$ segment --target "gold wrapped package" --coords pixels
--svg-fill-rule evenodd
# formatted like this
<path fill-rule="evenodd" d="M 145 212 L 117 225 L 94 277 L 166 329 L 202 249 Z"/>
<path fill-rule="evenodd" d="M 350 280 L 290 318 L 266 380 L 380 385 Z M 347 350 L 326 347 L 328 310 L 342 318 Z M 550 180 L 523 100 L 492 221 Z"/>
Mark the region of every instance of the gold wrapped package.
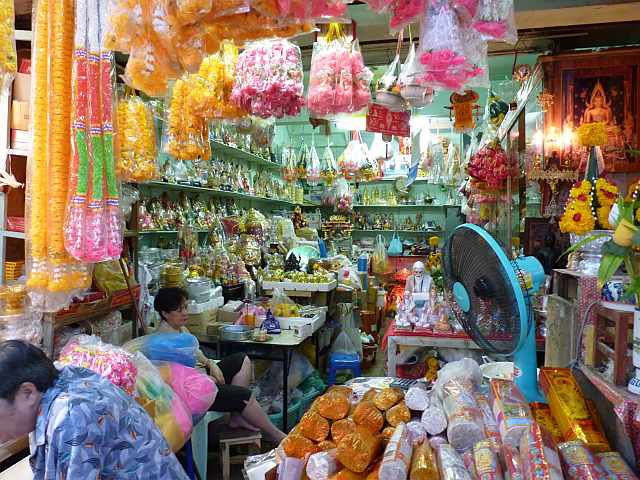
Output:
<path fill-rule="evenodd" d="M 561 431 L 565 441 L 579 440 L 587 444 L 590 449 L 596 453 L 611 451 L 607 440 L 599 426 L 599 421 L 595 412 L 590 409 L 570 369 L 562 368 L 550 368 L 546 367 L 540 369 L 540 385 L 546 396 L 551 412 Z"/>

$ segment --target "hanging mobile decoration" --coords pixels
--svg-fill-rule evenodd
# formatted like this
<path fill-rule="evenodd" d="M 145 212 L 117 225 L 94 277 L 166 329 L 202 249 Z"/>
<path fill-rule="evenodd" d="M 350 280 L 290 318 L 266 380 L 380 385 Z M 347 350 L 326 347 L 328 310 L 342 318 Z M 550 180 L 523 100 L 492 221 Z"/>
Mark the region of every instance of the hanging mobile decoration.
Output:
<path fill-rule="evenodd" d="M 124 221 L 120 210 L 113 149 L 112 96 L 112 52 L 101 48 L 106 19 L 106 2 L 76 0 L 76 18 L 75 51 L 72 80 L 75 110 L 73 114 L 72 163 L 70 174 L 70 196 L 64 228 L 65 247 L 74 258 L 90 264 L 119 258 L 122 250 L 123 230 Z"/>
<path fill-rule="evenodd" d="M 26 245 L 27 286 L 33 308 L 40 311 L 55 312 L 67 306 L 73 295 L 90 285 L 91 277 L 88 266 L 74 261 L 65 250 L 64 225 L 66 203 L 69 192 L 69 166 L 72 156 L 70 139 L 71 135 L 72 60 L 74 56 L 74 0 L 40 0 L 36 9 L 33 55 L 34 88 L 33 127 L 33 152 L 28 163 L 28 176 L 26 198 L 26 228 L 29 240 Z M 76 51 L 76 56 L 83 53 Z"/>
<path fill-rule="evenodd" d="M 452 112 L 454 119 L 454 129 L 458 132 L 464 132 L 475 129 L 477 113 L 479 109 L 477 103 L 480 97 L 478 93 L 472 90 L 466 90 L 464 94 L 453 93 L 450 98 L 451 106 L 446 108 Z"/>
<path fill-rule="evenodd" d="M 537 101 L 543 113 L 546 113 L 553 106 L 554 102 L 554 95 L 547 90 L 548 89 L 544 89 L 537 97 Z"/>

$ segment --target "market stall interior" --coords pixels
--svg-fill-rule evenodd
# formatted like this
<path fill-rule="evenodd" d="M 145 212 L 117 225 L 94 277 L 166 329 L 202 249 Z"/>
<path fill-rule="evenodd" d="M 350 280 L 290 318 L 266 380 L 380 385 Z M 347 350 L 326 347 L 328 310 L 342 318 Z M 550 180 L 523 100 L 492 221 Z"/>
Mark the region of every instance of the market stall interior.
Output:
<path fill-rule="evenodd" d="M 15 371 L 15 378 L 0 378 L 0 479 L 146 478 L 155 467 L 189 479 L 369 480 L 636 479 L 640 468 L 640 198 L 640 2 L 581 0 L 311 0 L 37 0 L 0 0 L 0 371 Z M 152 437 L 155 451 L 130 455 L 140 434 Z M 148 432 L 121 433 L 132 410 Z M 32 461 L 24 429 L 34 421 Z M 74 435 L 77 424 L 85 425 L 92 439 Z M 93 452 L 97 445 L 117 445 L 117 452 Z M 48 370 L 46 382 L 33 364 L 36 360 Z M 30 410 L 27 423 L 10 413 Z"/>

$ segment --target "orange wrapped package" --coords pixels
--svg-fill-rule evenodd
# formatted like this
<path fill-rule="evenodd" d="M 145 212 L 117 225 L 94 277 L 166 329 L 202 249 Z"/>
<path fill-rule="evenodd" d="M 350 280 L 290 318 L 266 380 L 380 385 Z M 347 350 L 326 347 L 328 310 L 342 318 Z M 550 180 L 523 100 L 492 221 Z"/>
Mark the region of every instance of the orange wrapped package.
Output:
<path fill-rule="evenodd" d="M 395 388 L 385 388 L 376 395 L 374 402 L 375 406 L 379 409 L 385 411 L 389 409 L 395 405 L 404 398 L 404 394 L 401 389 Z"/>
<path fill-rule="evenodd" d="M 406 405 L 404 401 L 403 401 L 387 410 L 386 415 L 386 419 L 389 424 L 394 427 L 398 425 L 402 422 L 406 423 L 410 421 L 411 417 L 411 413 L 409 409 Z"/>
<path fill-rule="evenodd" d="M 337 451 L 337 458 L 340 463 L 353 472 L 360 473 L 364 472 L 379 453 L 381 445 L 380 439 L 373 435 L 361 430 L 345 435 L 338 444 Z"/>
<path fill-rule="evenodd" d="M 307 438 L 315 442 L 320 442 L 324 440 L 328 437 L 330 429 L 328 421 L 316 412 L 306 412 L 303 416 L 298 425 L 300 433 Z"/>
<path fill-rule="evenodd" d="M 345 468 L 329 478 L 329 480 L 366 480 L 367 476 L 365 474 L 361 474 L 355 473 Z"/>
<path fill-rule="evenodd" d="M 352 390 L 350 387 L 342 385 L 333 385 L 328 389 L 326 393 L 338 393 L 343 395 L 347 397 L 347 398 L 351 396 L 352 394 Z"/>
<path fill-rule="evenodd" d="M 329 440 L 325 440 L 319 443 L 318 442 L 317 448 L 321 450 L 322 451 L 328 451 L 336 448 L 338 446 L 333 441 Z"/>
<path fill-rule="evenodd" d="M 369 401 L 373 402 L 375 399 L 378 393 L 378 391 L 374 389 L 369 389 L 365 394 L 362 399 L 362 401 Z"/>
<path fill-rule="evenodd" d="M 355 423 L 368 429 L 375 434 L 379 433 L 384 425 L 384 419 L 383 415 L 372 402 L 366 402 L 362 401 L 356 406 L 352 415 L 352 418 Z"/>
<path fill-rule="evenodd" d="M 349 398 L 342 394 L 334 392 L 329 392 L 319 397 L 317 404 L 318 411 L 324 418 L 332 420 L 339 420 L 345 417 L 349 413 L 350 405 Z"/>
<path fill-rule="evenodd" d="M 378 475 L 380 468 L 381 462 L 378 462 L 374 465 L 368 470 L 369 472 L 366 478 L 366 480 L 378 480 Z"/>
<path fill-rule="evenodd" d="M 391 426 L 384 428 L 381 434 L 383 444 L 386 446 L 386 445 L 392 437 L 395 430 L 395 427 Z"/>
<path fill-rule="evenodd" d="M 296 433 L 291 433 L 282 441 L 282 446 L 286 455 L 293 458 L 303 459 L 308 454 L 316 453 L 318 449 L 312 441 L 301 435 Z"/>
<path fill-rule="evenodd" d="M 337 421 L 332 424 L 331 429 L 331 434 L 333 441 L 337 443 L 346 435 L 355 431 L 356 427 L 356 423 L 350 418 L 346 418 Z"/>

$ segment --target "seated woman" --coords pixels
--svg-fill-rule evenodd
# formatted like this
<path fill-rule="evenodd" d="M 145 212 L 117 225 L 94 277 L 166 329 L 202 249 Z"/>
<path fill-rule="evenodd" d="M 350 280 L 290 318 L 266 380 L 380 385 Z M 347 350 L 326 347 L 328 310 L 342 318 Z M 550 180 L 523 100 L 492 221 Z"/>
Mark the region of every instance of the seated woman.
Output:
<path fill-rule="evenodd" d="M 243 353 L 239 352 L 226 357 L 217 362 L 207 358 L 199 349 L 197 355 L 197 361 L 205 366 L 217 385 L 218 391 L 210 410 L 215 411 L 233 413 L 232 426 L 264 431 L 269 438 L 278 443 L 286 436 L 283 432 L 273 425 L 258 403 L 252 392 L 248 387 L 252 376 L 252 365 L 250 359 Z M 185 325 L 188 319 L 187 310 L 188 293 L 181 288 L 161 288 L 155 298 L 154 307 L 162 319 L 157 332 L 174 332 L 189 333 Z"/>

